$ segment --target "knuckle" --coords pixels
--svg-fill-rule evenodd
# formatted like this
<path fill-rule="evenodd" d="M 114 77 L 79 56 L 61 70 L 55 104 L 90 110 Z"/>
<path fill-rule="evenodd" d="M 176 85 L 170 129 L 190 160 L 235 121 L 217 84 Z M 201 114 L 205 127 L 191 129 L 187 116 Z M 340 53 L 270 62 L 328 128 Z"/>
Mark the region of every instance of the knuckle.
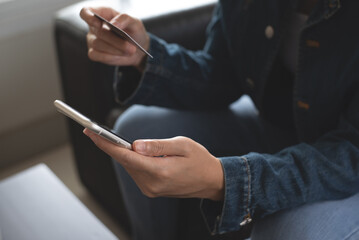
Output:
<path fill-rule="evenodd" d="M 116 61 L 114 60 L 109 60 L 105 62 L 107 63 L 107 64 L 112 66 L 116 66 L 120 64 Z"/>
<path fill-rule="evenodd" d="M 93 40 L 94 38 L 93 34 L 89 33 L 88 33 L 86 37 L 87 41 L 87 44 L 90 49 L 93 44 Z"/>
<path fill-rule="evenodd" d="M 186 148 L 187 153 L 192 153 L 190 152 L 194 151 L 196 145 L 194 141 L 191 139 L 187 139 L 187 140 L 184 145 L 185 145 L 185 150 Z"/>
<path fill-rule="evenodd" d="M 99 28 L 101 29 L 98 29 L 97 34 L 96 32 L 97 37 L 102 38 L 100 39 L 104 39 L 106 36 L 107 31 L 103 28 Z"/>
<path fill-rule="evenodd" d="M 93 59 L 94 52 L 92 48 L 91 47 L 88 51 L 88 56 L 92 61 Z"/>
<path fill-rule="evenodd" d="M 150 198 L 154 198 L 157 197 L 156 191 L 153 186 L 148 186 L 150 187 L 141 188 L 142 193 L 146 196 Z"/>
<path fill-rule="evenodd" d="M 161 169 L 158 169 L 157 174 L 157 178 L 158 178 L 160 182 L 165 181 L 170 178 L 171 174 L 170 170 L 166 167 L 162 167 Z"/>
<path fill-rule="evenodd" d="M 127 43 L 126 42 L 121 40 L 121 41 L 116 42 L 116 46 L 115 44 L 116 49 L 119 49 L 117 50 L 125 53 L 127 52 L 127 46 L 126 48 L 127 44 L 126 46 Z"/>
<path fill-rule="evenodd" d="M 128 54 L 132 54 L 136 52 L 136 48 L 132 45 L 131 44 L 126 42 L 125 45 L 126 43 L 125 48 L 125 52 L 130 53 Z"/>
<path fill-rule="evenodd" d="M 94 60 L 92 61 L 97 61 L 98 60 L 98 56 L 97 55 L 93 48 L 90 48 L 88 52 L 88 55 L 89 59 Z"/>
<path fill-rule="evenodd" d="M 149 186 L 149 189 L 148 189 L 151 196 L 155 196 L 154 197 L 158 195 L 159 193 L 159 188 L 157 184 L 151 184 L 153 185 Z"/>
<path fill-rule="evenodd" d="M 151 194 L 155 197 L 159 197 L 162 196 L 162 193 L 165 192 L 165 186 L 163 182 L 159 181 L 160 182 L 155 182 L 155 184 L 152 184 L 150 190 Z"/>
<path fill-rule="evenodd" d="M 126 14 L 127 13 L 122 13 L 119 18 L 119 20 L 123 21 L 128 19 L 131 18 L 130 15 Z"/>
<path fill-rule="evenodd" d="M 187 152 L 191 151 L 191 149 L 192 145 L 190 144 L 192 140 L 186 137 L 180 136 L 178 137 L 177 138 L 178 143 L 182 146 L 183 150 L 183 151 Z"/>
<path fill-rule="evenodd" d="M 143 194 L 150 198 L 155 198 L 156 196 L 149 192 Z"/>
<path fill-rule="evenodd" d="M 100 47 L 100 40 L 97 38 L 93 38 L 90 40 L 92 48 L 97 49 Z"/>
<path fill-rule="evenodd" d="M 189 138 L 182 136 L 179 136 L 175 137 L 176 140 L 182 142 L 188 141 L 186 140 Z"/>
<path fill-rule="evenodd" d="M 139 18 L 132 18 L 133 22 L 135 23 L 134 25 L 134 29 L 135 31 L 139 31 L 144 29 L 144 26 L 142 22 Z"/>
<path fill-rule="evenodd" d="M 151 196 L 149 195 L 151 195 L 149 191 L 146 189 L 142 187 L 140 187 L 140 189 L 143 195 L 144 194 L 146 196 L 151 198 Z"/>
<path fill-rule="evenodd" d="M 152 198 L 159 197 L 163 196 L 164 194 L 167 190 L 166 184 L 170 177 L 170 173 L 169 169 L 165 168 L 161 169 L 157 169 L 157 171 L 153 173 L 152 177 L 154 177 L 152 179 L 140 187 L 142 193 L 148 197 Z"/>

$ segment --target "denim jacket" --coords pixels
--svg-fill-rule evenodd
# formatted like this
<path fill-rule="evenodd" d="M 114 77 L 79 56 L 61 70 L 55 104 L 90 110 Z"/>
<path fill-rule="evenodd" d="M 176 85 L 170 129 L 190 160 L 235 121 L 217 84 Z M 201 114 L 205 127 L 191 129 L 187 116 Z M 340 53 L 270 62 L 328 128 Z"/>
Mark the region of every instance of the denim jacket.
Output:
<path fill-rule="evenodd" d="M 223 167 L 225 179 L 225 197 L 220 206 L 208 200 L 202 201 L 202 209 L 208 224 L 213 234 L 239 230 L 250 221 L 284 209 L 315 201 L 344 198 L 359 191 L 359 0 L 319 0 L 301 33 L 299 44 L 298 68 L 295 76 L 293 98 L 294 124 L 300 143 L 273 154 L 268 154 L 252 152 L 245 155 L 220 158 Z M 295 5 L 295 0 L 220 0 L 208 28 L 206 45 L 202 51 L 189 51 L 175 44 L 169 44 L 151 35 L 150 51 L 154 58 L 147 60 L 146 69 L 137 88 L 123 103 L 132 104 L 156 105 L 165 107 L 189 109 L 209 109 L 226 107 L 245 93 L 249 95 L 260 111 L 263 107 L 264 87 L 281 42 L 281 37 L 288 15 Z"/>

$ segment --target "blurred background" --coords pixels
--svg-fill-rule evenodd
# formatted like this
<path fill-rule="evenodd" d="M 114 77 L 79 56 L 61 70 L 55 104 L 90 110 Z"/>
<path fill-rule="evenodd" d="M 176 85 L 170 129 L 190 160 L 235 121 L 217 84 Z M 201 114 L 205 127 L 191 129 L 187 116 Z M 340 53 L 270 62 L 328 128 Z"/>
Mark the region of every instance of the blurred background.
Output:
<path fill-rule="evenodd" d="M 67 138 L 64 121 L 56 115 L 52 105 L 53 100 L 61 97 L 60 80 L 58 72 L 53 36 L 53 19 L 56 11 L 77 1 L 74 0 L 0 0 L 0 108 L 1 112 L 0 123 L 0 167 L 17 161 L 65 143 Z"/>

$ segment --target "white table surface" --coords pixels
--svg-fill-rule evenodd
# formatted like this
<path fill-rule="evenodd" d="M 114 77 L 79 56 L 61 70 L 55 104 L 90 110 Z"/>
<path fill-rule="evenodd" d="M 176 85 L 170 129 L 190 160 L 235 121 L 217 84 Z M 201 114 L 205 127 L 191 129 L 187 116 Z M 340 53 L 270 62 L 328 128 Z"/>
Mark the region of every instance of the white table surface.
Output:
<path fill-rule="evenodd" d="M 118 238 L 99 221 L 54 174 L 45 164 L 40 164 L 6 179 L 0 182 L 0 240 L 18 240 L 29 239 L 44 240 L 83 239 L 92 240 L 90 239 L 112 240 Z"/>

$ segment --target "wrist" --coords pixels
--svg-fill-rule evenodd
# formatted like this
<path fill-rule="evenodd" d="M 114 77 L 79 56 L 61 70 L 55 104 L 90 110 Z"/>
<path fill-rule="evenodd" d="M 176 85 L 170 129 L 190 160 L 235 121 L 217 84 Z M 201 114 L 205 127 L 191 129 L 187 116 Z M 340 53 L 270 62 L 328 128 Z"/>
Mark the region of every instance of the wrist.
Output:
<path fill-rule="evenodd" d="M 141 74 L 144 72 L 146 66 L 146 62 L 147 58 L 144 54 L 141 59 L 140 57 L 140 59 L 139 63 L 134 66 Z"/>
<path fill-rule="evenodd" d="M 139 57 L 139 61 L 133 66 L 141 73 L 143 73 L 145 69 L 147 60 L 147 55 L 141 52 Z M 147 33 L 145 39 L 146 37 L 145 44 L 144 43 L 143 47 L 148 53 L 150 46 L 150 38 L 148 34 Z"/>
<path fill-rule="evenodd" d="M 222 165 L 219 159 L 216 158 L 217 163 L 215 168 L 217 169 L 214 172 L 214 176 L 212 181 L 211 186 L 213 186 L 213 190 L 211 195 L 209 198 L 210 200 L 217 201 L 222 201 L 224 198 L 225 189 L 225 185 L 224 182 L 225 182 L 224 178 L 224 174 Z"/>

